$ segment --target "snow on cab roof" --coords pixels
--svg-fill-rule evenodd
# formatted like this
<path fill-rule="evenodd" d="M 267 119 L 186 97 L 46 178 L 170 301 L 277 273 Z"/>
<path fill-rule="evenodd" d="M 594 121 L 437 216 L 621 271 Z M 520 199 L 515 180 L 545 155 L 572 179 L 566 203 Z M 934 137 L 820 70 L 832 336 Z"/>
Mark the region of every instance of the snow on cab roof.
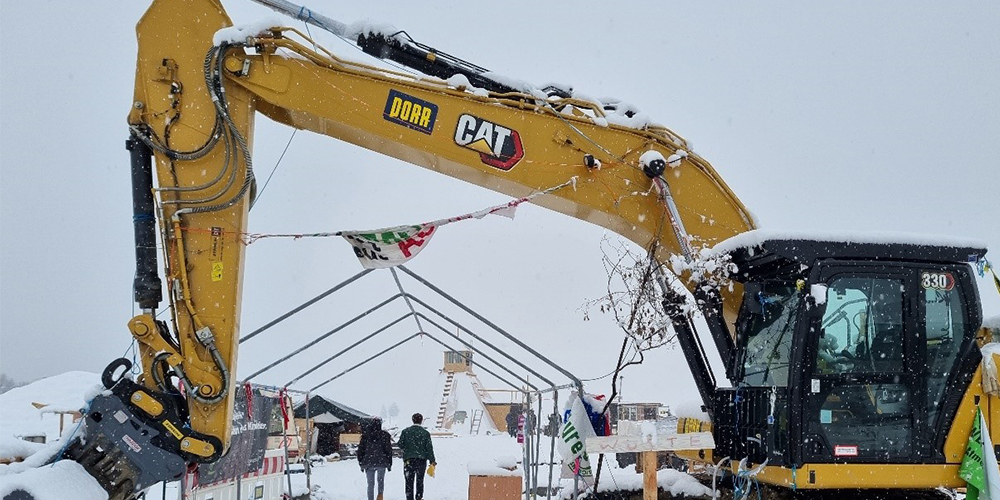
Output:
<path fill-rule="evenodd" d="M 983 324 L 983 328 L 994 329 L 1000 329 L 1000 315 L 995 316 L 984 319 Z"/>
<path fill-rule="evenodd" d="M 886 245 L 895 244 L 984 249 L 988 246 L 985 242 L 977 239 L 948 236 L 900 232 L 812 232 L 757 229 L 742 233 L 723 241 L 711 248 L 709 255 L 719 255 L 731 253 L 736 250 L 760 246 L 766 242 L 779 240 L 869 244 L 877 244 Z"/>

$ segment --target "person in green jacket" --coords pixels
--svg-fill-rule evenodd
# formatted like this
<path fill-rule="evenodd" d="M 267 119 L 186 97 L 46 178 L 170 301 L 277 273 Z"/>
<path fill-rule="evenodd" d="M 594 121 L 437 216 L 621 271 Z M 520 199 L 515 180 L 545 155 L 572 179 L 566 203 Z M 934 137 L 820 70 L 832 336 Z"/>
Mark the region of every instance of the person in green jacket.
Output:
<path fill-rule="evenodd" d="M 421 426 L 423 417 L 419 412 L 412 415 L 413 425 L 403 430 L 398 440 L 398 444 L 403 453 L 406 500 L 423 500 L 423 480 L 427 464 L 436 465 L 430 434 L 426 429 Z"/>

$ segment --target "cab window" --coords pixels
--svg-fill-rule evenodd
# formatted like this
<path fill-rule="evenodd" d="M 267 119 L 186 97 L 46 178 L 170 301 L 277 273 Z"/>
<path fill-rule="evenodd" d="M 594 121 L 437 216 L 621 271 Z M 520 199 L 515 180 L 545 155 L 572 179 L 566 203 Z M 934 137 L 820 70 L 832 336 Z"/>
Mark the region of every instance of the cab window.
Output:
<path fill-rule="evenodd" d="M 802 297 L 792 284 L 772 284 L 768 283 L 745 294 L 744 305 L 744 314 L 748 315 L 744 335 L 746 342 L 743 351 L 743 384 L 751 386 L 763 386 L 786 387 L 788 383 L 788 373 L 796 313 Z"/>
<path fill-rule="evenodd" d="M 926 368 L 928 372 L 928 388 L 927 395 L 928 421 L 932 424 L 936 421 L 946 384 L 952 372 L 962 344 L 966 329 L 965 310 L 963 298 L 960 288 L 954 285 L 955 281 L 947 272 L 932 273 L 924 271 L 921 279 L 924 316 L 926 349 Z M 942 276 L 939 281 L 927 276 L 932 274 Z"/>
<path fill-rule="evenodd" d="M 903 294 L 904 284 L 901 279 L 868 277 L 836 277 L 827 284 L 825 311 L 822 321 L 816 362 L 819 374 L 900 372 L 904 369 L 903 330 Z"/>

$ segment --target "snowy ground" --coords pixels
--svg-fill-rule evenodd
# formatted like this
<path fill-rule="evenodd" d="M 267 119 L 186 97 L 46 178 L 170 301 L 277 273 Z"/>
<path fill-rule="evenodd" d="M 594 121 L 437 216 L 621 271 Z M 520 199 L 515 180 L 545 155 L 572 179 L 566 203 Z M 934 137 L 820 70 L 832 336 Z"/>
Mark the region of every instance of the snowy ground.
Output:
<path fill-rule="evenodd" d="M 502 435 L 490 436 L 434 437 L 433 443 L 438 464 L 435 477 L 425 477 L 425 497 L 437 500 L 468 500 L 468 466 L 470 462 L 481 462 L 512 457 L 519 460 L 522 452 L 515 439 Z M 312 485 L 322 490 L 314 496 L 314 500 L 358 500 L 366 497 L 366 479 L 355 460 L 344 460 L 337 462 L 327 462 L 314 467 L 312 471 Z M 642 475 L 635 472 L 634 465 L 620 469 L 612 456 L 607 456 L 602 474 L 601 491 L 627 490 L 638 491 L 642 486 Z M 658 482 L 663 490 L 678 497 L 706 498 L 711 492 L 689 475 L 672 470 L 661 470 L 658 474 Z M 385 499 L 390 500 L 405 498 L 402 461 L 396 457 L 393 462 L 392 471 L 387 473 L 385 484 Z M 153 487 L 148 496 L 148 500 L 173 500 L 177 498 L 176 485 L 167 485 L 167 495 L 162 497 L 162 486 Z M 563 487 L 562 494 L 555 497 L 568 498 L 572 490 L 572 480 L 564 479 L 561 483 Z M 297 490 L 305 485 L 305 474 L 294 474 L 293 487 Z M 543 486 L 547 481 L 548 467 L 540 467 L 539 482 Z M 560 484 L 556 467 L 554 483 Z"/>
<path fill-rule="evenodd" d="M 96 394 L 98 375 L 85 372 L 67 372 L 0 394 L 0 454 L 39 452 L 26 462 L 0 466 L 0 496 L 16 486 L 27 484 L 35 489 L 40 499 L 62 500 L 68 498 L 99 500 L 106 497 L 94 481 L 75 463 L 63 460 L 52 467 L 47 466 L 34 469 L 60 450 L 58 416 L 50 413 L 51 409 L 70 410 L 84 407 L 88 398 Z M 438 500 L 468 500 L 469 465 L 493 462 L 519 462 L 523 454 L 521 445 L 507 435 L 474 435 L 451 437 L 434 437 L 433 443 L 438 464 L 435 477 L 425 477 L 426 497 Z M 365 477 L 354 459 L 335 462 L 325 462 L 313 468 L 312 483 L 322 491 L 314 496 L 314 500 L 357 500 L 365 497 Z M 610 455 L 602 475 L 601 491 L 617 489 L 641 490 L 642 478 L 631 466 L 620 470 Z M 669 470 L 659 472 L 659 483 L 664 490 L 675 495 L 703 495 L 709 492 L 688 475 Z M 404 498 L 402 463 L 398 457 L 386 477 L 385 491 L 387 500 Z M 178 498 L 176 484 L 167 484 L 165 496 L 163 485 L 156 485 L 149 490 L 148 500 L 174 500 Z M 46 446 L 28 444 L 14 438 L 30 434 L 44 434 L 49 438 Z M 305 486 L 305 474 L 293 474 L 293 487 L 297 490 Z M 539 469 L 539 485 L 547 484 L 548 468 L 544 466 Z M 63 435 L 68 437 L 78 428 L 67 419 Z M 542 443 L 542 455 L 547 459 L 549 442 L 546 438 Z M 571 491 L 572 480 L 563 480 L 564 493 Z M 48 404 L 46 408 L 38 409 L 32 403 Z M 557 467 L 554 472 L 557 485 L 559 472 Z M 74 495 L 66 496 L 66 491 L 72 491 Z"/>

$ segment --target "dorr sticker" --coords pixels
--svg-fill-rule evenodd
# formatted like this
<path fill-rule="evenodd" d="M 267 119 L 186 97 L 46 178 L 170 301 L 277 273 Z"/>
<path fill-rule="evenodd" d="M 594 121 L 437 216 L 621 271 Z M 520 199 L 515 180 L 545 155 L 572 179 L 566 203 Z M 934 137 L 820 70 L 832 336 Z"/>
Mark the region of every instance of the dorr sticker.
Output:
<path fill-rule="evenodd" d="M 428 134 L 432 133 L 438 110 L 437 105 L 395 90 L 390 90 L 387 99 L 383 115 L 386 120 Z"/>
<path fill-rule="evenodd" d="M 454 139 L 456 144 L 479 153 L 481 161 L 485 164 L 504 171 L 509 171 L 523 158 L 524 152 L 520 137 L 517 131 L 469 114 L 462 114 L 458 119 Z"/>

